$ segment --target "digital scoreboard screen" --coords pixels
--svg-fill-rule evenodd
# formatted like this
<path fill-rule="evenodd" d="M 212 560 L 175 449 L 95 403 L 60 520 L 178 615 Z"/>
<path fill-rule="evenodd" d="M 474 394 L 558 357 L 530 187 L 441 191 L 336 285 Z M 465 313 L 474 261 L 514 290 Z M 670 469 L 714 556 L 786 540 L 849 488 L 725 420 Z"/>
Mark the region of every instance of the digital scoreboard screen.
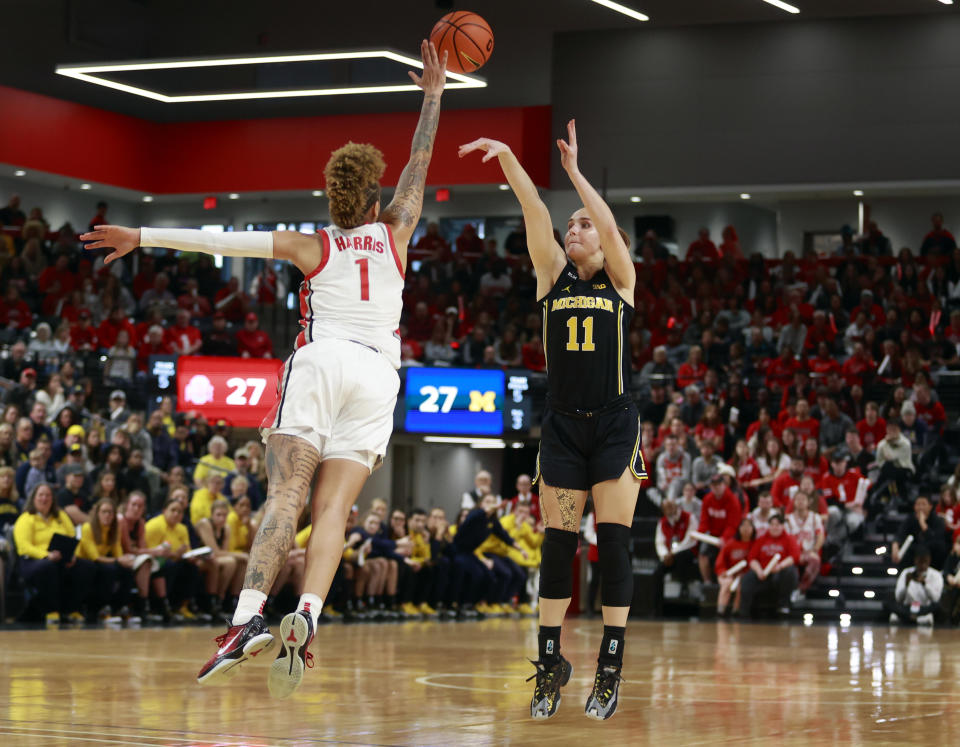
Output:
<path fill-rule="evenodd" d="M 192 411 L 205 416 L 208 421 L 213 422 L 222 419 L 234 426 L 243 427 L 259 427 L 276 402 L 278 374 L 283 364 L 282 360 L 245 358 L 182 356 L 177 360 L 177 411 Z"/>
<path fill-rule="evenodd" d="M 505 375 L 502 370 L 439 368 L 425 368 L 411 367 L 406 370 L 405 413 L 404 428 L 407 432 L 458 435 L 497 436 L 504 434 L 504 409 Z"/>

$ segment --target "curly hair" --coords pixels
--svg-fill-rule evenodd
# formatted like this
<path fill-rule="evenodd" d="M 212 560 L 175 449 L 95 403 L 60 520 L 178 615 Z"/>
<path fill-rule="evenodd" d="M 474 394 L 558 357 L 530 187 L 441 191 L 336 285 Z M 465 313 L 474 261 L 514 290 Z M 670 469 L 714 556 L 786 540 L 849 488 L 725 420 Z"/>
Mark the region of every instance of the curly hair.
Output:
<path fill-rule="evenodd" d="M 380 198 L 379 180 L 382 176 L 386 168 L 381 151 L 369 144 L 349 143 L 333 152 L 324 169 L 331 219 L 338 227 L 350 229 L 362 225 L 364 215 Z"/>

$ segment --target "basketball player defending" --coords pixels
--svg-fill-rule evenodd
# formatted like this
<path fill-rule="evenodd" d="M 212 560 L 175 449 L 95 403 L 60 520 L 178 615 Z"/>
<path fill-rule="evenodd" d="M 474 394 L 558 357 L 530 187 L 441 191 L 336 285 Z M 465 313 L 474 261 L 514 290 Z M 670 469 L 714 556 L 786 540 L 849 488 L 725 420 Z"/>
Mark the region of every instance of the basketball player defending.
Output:
<path fill-rule="evenodd" d="M 547 358 L 548 397 L 543 416 L 538 476 L 541 481 L 541 506 L 547 526 L 541 561 L 539 654 L 530 716 L 539 720 L 554 716 L 560 701 L 560 688 L 569 681 L 573 667 L 560 653 L 560 631 L 572 592 L 572 562 L 578 547 L 578 532 L 588 489 L 595 501 L 604 629 L 593 690 L 586 703 L 585 715 L 598 720 L 608 719 L 616 710 L 622 661 L 625 627 L 632 598 L 632 571 L 629 548 L 630 531 L 639 489 L 647 474 L 641 453 L 638 412 L 625 387 L 630 375 L 628 332 L 633 314 L 635 272 L 625 235 L 618 228 L 611 210 L 578 170 L 575 123 L 568 123 L 569 141 L 558 140 L 562 163 L 584 206 L 570 217 L 562 249 L 554 240 L 551 218 L 534 185 L 506 144 L 484 138 L 460 147 L 460 157 L 478 149 L 486 152 L 483 162 L 497 156 L 506 178 L 521 204 L 526 226 L 528 247 L 537 275 L 537 296 L 543 306 L 543 341 Z"/>
<path fill-rule="evenodd" d="M 284 616 L 280 628 L 281 650 L 270 671 L 268 683 L 271 694 L 284 698 L 294 693 L 313 657 L 308 652 L 323 602 L 340 560 L 347 516 L 370 472 L 382 459 L 391 433 L 394 407 L 399 386 L 400 342 L 395 333 L 399 325 L 408 244 L 421 214 L 425 179 L 432 152 L 445 79 L 446 53 L 440 60 L 432 43 L 422 42 L 423 74 L 409 76 L 423 89 L 424 99 L 408 163 L 401 174 L 394 199 L 381 214 L 379 181 L 385 169 L 381 152 L 372 146 L 350 143 L 333 153 L 324 170 L 332 224 L 314 236 L 285 231 L 214 234 L 193 230 L 100 226 L 83 237 L 90 249 L 113 247 L 108 263 L 143 245 L 240 257 L 290 260 L 305 274 L 300 294 L 301 331 L 280 375 L 277 404 L 260 429 L 266 445 L 268 492 L 265 514 L 254 540 L 239 603 L 227 632 L 217 639 L 219 649 L 198 673 L 199 683 L 223 682 L 242 663 L 273 645 L 274 640 L 261 615 L 266 598 L 293 545 L 298 521 L 312 492 L 312 531 L 307 549 L 304 591 L 296 612 Z"/>

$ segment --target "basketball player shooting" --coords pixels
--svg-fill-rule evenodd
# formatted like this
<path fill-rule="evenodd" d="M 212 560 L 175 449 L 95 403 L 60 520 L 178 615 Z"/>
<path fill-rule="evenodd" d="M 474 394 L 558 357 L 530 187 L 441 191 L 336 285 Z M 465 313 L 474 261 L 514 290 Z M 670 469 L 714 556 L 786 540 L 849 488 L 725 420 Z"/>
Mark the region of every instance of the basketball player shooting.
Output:
<path fill-rule="evenodd" d="M 239 665 L 273 646 L 275 641 L 262 616 L 265 600 L 294 543 L 297 523 L 312 492 L 312 531 L 307 548 L 304 590 L 296 612 L 284 616 L 280 628 L 281 649 L 268 674 L 269 691 L 276 697 L 287 697 L 295 691 L 312 659 L 309 650 L 323 602 L 339 562 L 349 512 L 372 469 L 382 460 L 392 429 L 393 412 L 399 385 L 400 341 L 395 332 L 399 325 L 408 245 L 421 214 L 425 180 L 433 148 L 445 78 L 446 52 L 439 58 L 433 43 L 421 42 L 423 74 L 408 73 L 425 94 L 409 157 L 392 201 L 381 214 L 379 181 L 385 170 L 381 152 L 372 146 L 350 143 L 333 152 L 324 170 L 332 224 L 312 236 L 289 231 L 212 233 L 195 230 L 99 226 L 81 237 L 90 249 L 113 248 L 105 262 L 113 261 L 142 246 L 269 260 L 282 259 L 294 263 L 305 275 L 300 295 L 302 329 L 280 375 L 277 404 L 260 428 L 266 447 L 268 493 L 264 516 L 254 540 L 239 603 L 226 633 L 217 638 L 218 649 L 197 675 L 200 684 L 223 682 Z"/>
<path fill-rule="evenodd" d="M 553 238 L 552 220 L 533 183 L 507 145 L 485 137 L 460 147 L 460 156 L 484 150 L 483 163 L 497 157 L 508 182 L 520 202 L 527 229 L 527 243 L 537 278 L 537 300 L 542 304 L 543 338 L 547 364 L 547 401 L 543 415 L 537 479 L 541 479 L 541 507 L 546 523 L 540 575 L 539 649 L 530 714 L 535 720 L 553 717 L 560 703 L 560 688 L 569 681 L 573 667 L 560 653 L 560 630 L 572 593 L 572 564 L 578 547 L 580 522 L 589 489 L 595 502 L 604 630 L 593 689 L 584 707 L 587 717 L 605 721 L 616 712 L 626 623 L 632 599 L 633 576 L 629 549 L 630 531 L 640 486 L 647 475 L 641 453 L 638 411 L 625 386 L 630 374 L 630 351 L 626 342 L 633 314 L 635 274 L 626 236 L 617 226 L 612 211 L 579 170 L 575 122 L 568 122 L 568 140 L 557 140 L 561 161 L 584 206 L 569 216 L 563 248 Z"/>

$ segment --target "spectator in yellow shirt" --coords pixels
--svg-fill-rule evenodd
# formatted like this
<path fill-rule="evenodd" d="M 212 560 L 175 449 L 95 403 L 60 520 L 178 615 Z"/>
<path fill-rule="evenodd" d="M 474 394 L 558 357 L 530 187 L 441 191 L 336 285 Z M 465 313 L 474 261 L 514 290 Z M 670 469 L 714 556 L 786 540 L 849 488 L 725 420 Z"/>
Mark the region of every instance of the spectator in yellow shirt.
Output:
<path fill-rule="evenodd" d="M 211 438 L 208 444 L 208 453 L 201 458 L 195 469 L 193 477 L 195 486 L 205 485 L 208 474 L 213 473 L 219 474 L 225 479 L 227 475 L 236 470 L 235 461 L 226 455 L 228 445 L 226 439 L 219 435 Z"/>
<path fill-rule="evenodd" d="M 256 530 L 252 517 L 252 508 L 251 499 L 245 494 L 233 501 L 233 510 L 228 514 L 227 525 L 230 530 L 230 551 L 248 553 Z"/>
<path fill-rule="evenodd" d="M 80 543 L 77 552 L 78 557 L 93 562 L 97 573 L 94 585 L 98 599 L 98 607 L 111 603 L 117 612 L 126 605 L 129 591 L 134 584 L 145 588 L 149 581 L 150 563 L 141 563 L 134 576 L 134 555 L 123 552 L 116 507 L 112 500 L 105 498 L 97 502 L 91 509 L 88 521 L 82 525 Z"/>
<path fill-rule="evenodd" d="M 74 537 L 74 525 L 65 512 L 55 504 L 52 487 L 45 482 L 34 487 L 27 500 L 23 512 L 14 524 L 14 540 L 19 557 L 19 570 L 25 584 L 36 589 L 36 603 L 49 624 L 59 623 L 61 612 L 70 613 L 72 618 L 76 618 L 80 607 L 92 591 L 94 569 L 91 562 L 75 558 L 64 558 L 59 551 L 48 549 L 51 538 L 56 534 Z"/>
<path fill-rule="evenodd" d="M 210 517 L 213 502 L 226 499 L 222 492 L 225 480 L 224 476 L 216 472 L 211 472 L 206 476 L 204 486 L 195 491 L 190 501 L 190 522 L 195 528 L 199 521 Z"/>
<path fill-rule="evenodd" d="M 211 551 L 211 566 L 206 575 L 206 593 L 214 595 L 212 613 L 216 614 L 222 609 L 227 609 L 223 602 L 228 591 L 232 596 L 238 596 L 243 583 L 248 557 L 246 552 L 231 551 L 231 530 L 228 524 L 228 515 L 232 512 L 228 500 L 218 499 L 211 506 L 210 516 L 201 520 L 194 525 L 200 538 Z"/>
<path fill-rule="evenodd" d="M 145 539 L 148 548 L 157 548 L 156 556 L 160 565 L 154 576 L 164 579 L 164 590 L 172 605 L 184 619 L 190 620 L 197 618 L 190 606 L 190 602 L 196 597 L 200 580 L 196 561 L 184 560 L 183 555 L 191 549 L 188 531 L 182 520 L 184 513 L 185 490 L 178 487 L 171 492 L 164 504 L 162 513 L 146 522 L 145 529 Z"/>

